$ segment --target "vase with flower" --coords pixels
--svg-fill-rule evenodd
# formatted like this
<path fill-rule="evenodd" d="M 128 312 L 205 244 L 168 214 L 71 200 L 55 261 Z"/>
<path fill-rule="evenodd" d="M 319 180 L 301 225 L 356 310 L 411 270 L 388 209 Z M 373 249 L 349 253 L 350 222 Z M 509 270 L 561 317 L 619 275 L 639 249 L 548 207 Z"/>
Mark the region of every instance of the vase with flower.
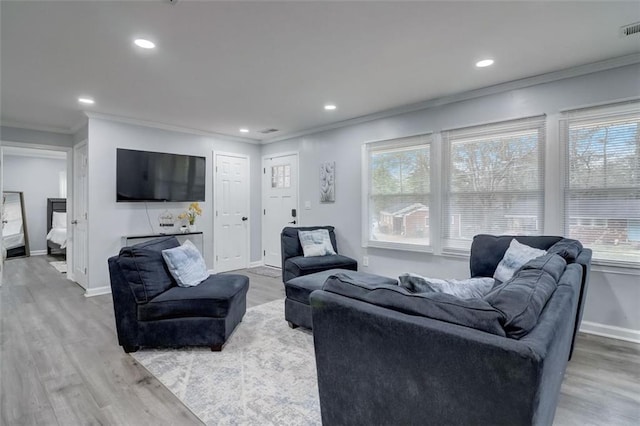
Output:
<path fill-rule="evenodd" d="M 186 220 L 188 223 L 188 228 L 189 232 L 196 232 L 196 225 L 195 223 L 196 217 L 202 215 L 202 210 L 198 202 L 194 202 L 189 205 L 186 211 L 180 214 L 178 218 L 182 220 Z"/>

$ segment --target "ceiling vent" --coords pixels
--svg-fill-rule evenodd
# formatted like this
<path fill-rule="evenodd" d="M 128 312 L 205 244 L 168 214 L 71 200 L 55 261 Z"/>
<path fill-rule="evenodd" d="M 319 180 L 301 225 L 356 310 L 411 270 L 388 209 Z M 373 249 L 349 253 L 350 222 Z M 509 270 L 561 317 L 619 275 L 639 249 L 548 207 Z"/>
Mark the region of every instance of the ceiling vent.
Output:
<path fill-rule="evenodd" d="M 640 22 L 637 22 L 632 24 L 626 25 L 620 28 L 620 35 L 621 37 L 625 37 L 640 33 Z"/>
<path fill-rule="evenodd" d="M 278 131 L 278 129 L 270 128 L 267 129 L 261 130 L 260 129 L 259 133 L 266 134 L 268 134 L 273 133 Z"/>

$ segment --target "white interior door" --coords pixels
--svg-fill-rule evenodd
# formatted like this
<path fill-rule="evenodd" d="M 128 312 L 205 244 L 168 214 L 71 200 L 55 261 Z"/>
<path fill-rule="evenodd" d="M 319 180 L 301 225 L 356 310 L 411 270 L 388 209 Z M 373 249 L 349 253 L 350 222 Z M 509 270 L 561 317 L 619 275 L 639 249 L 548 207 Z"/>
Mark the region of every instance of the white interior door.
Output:
<path fill-rule="evenodd" d="M 2 285 L 3 279 L 4 260 L 6 253 L 2 236 L 5 222 L 4 215 L 4 197 L 2 193 L 4 191 L 3 182 L 3 153 L 0 145 L 0 286 Z"/>
<path fill-rule="evenodd" d="M 73 187 L 74 191 L 73 200 L 73 217 L 71 222 L 73 231 L 73 279 L 86 290 L 87 286 L 88 245 L 87 241 L 88 237 L 87 229 L 88 215 L 88 179 L 87 144 L 85 143 L 74 147 L 73 175 L 74 183 Z"/>
<path fill-rule="evenodd" d="M 281 268 L 281 248 L 280 235 L 283 228 L 287 226 L 295 226 L 298 222 L 298 157 L 296 153 L 284 155 L 265 157 L 263 161 L 263 253 L 265 265 Z"/>
<path fill-rule="evenodd" d="M 249 159 L 245 156 L 230 154 L 215 154 L 215 207 L 216 211 L 214 220 L 215 262 L 215 272 L 221 272 L 246 268 L 249 263 L 249 208 L 250 204 L 249 181 Z"/>

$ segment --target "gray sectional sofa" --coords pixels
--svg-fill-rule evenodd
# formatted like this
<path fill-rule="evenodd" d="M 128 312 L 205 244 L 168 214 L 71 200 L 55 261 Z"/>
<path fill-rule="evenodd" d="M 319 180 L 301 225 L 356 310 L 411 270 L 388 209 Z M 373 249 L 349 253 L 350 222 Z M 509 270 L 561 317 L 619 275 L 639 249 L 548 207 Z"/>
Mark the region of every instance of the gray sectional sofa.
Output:
<path fill-rule="evenodd" d="M 346 271 L 332 275 L 321 290 L 313 292 L 310 297 L 322 419 L 325 425 L 433 424 L 438 425 L 552 425 L 562 381 L 579 321 L 588 279 L 591 251 L 572 240 L 544 237 L 516 237 L 521 243 L 548 250 L 548 254 L 526 264 L 509 280 L 497 284 L 481 299 L 461 299 L 442 293 L 413 293 L 402 287 L 393 285 L 371 286 L 357 280 Z M 479 235 L 473 242 L 470 263 L 472 276 L 491 276 L 513 237 Z"/>

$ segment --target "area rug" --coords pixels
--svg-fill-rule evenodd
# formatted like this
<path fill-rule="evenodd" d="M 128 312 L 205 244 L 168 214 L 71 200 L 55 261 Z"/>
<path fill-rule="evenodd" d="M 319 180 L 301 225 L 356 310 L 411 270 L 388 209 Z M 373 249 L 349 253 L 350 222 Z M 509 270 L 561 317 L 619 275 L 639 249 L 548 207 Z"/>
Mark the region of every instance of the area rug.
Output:
<path fill-rule="evenodd" d="M 321 425 L 312 333 L 301 329 L 290 329 L 284 319 L 284 300 L 278 300 L 249 309 L 244 318 L 221 352 L 212 352 L 207 348 L 141 350 L 131 355 L 173 393 L 197 416 L 207 425 Z"/>
<path fill-rule="evenodd" d="M 271 267 L 263 266 L 258 266 L 260 267 L 255 267 L 247 269 L 247 272 L 253 273 L 253 274 L 265 276 L 275 278 L 279 278 L 283 275 L 281 269 Z"/>
<path fill-rule="evenodd" d="M 53 266 L 58 272 L 63 273 L 67 273 L 67 262 L 65 261 L 52 261 L 48 263 Z"/>

